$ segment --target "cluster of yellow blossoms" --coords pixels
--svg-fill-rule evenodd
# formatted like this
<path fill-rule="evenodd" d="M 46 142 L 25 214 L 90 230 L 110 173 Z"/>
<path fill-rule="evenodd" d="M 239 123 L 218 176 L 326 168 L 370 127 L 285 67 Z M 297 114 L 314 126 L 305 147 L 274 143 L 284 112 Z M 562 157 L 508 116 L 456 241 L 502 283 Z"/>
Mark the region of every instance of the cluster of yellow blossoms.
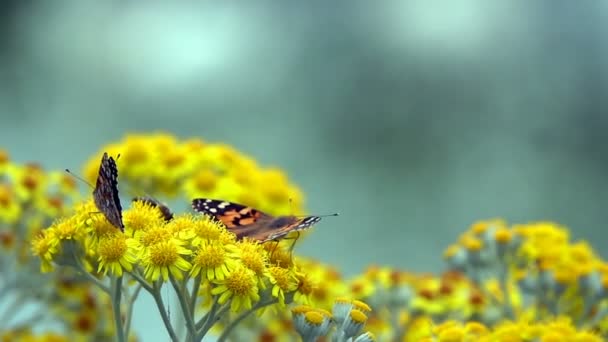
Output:
<path fill-rule="evenodd" d="M 367 322 L 367 327 L 379 340 L 420 341 L 599 341 L 608 333 L 608 283 L 606 275 L 607 264 L 596 255 L 587 243 L 570 241 L 567 229 L 552 223 L 544 222 L 510 226 L 500 220 L 478 222 L 462 235 L 457 243 L 447 248 L 445 255 L 447 269 L 439 277 L 432 274 L 413 274 L 385 267 L 371 267 L 365 272 L 345 282 L 350 288 L 350 296 L 366 301 L 375 310 Z"/>
<path fill-rule="evenodd" d="M 277 168 L 262 168 L 253 159 L 240 153 L 229 145 L 206 143 L 198 139 L 178 140 L 173 136 L 161 133 L 152 135 L 128 135 L 122 141 L 105 146 L 87 162 L 84 170 L 86 178 L 93 184 L 98 174 L 100 156 L 105 152 L 112 156 L 121 156 L 116 161 L 119 171 L 119 182 L 124 190 L 130 191 L 138 195 L 151 194 L 168 199 L 178 197 L 183 201 L 176 204 L 187 203 L 193 198 L 202 197 L 221 199 L 251 206 L 271 214 L 300 214 L 303 200 L 300 189 L 289 182 L 284 172 Z"/>
<path fill-rule="evenodd" d="M 299 337 L 304 341 L 494 341 L 600 341 L 608 332 L 608 266 L 585 242 L 571 242 L 566 228 L 546 222 L 510 226 L 499 219 L 474 223 L 445 253 L 446 269 L 442 274 L 414 274 L 386 267 L 371 266 L 361 274 L 347 280 L 333 267 L 292 255 L 287 242 L 261 244 L 247 239 L 239 241 L 220 223 L 207 216 L 180 212 L 192 198 L 201 197 L 224 199 L 250 205 L 272 214 L 300 213 L 303 197 L 280 170 L 261 168 L 251 159 L 224 145 L 204 143 L 197 139 L 180 141 L 169 135 L 132 135 L 103 149 L 118 159 L 120 193 L 149 194 L 176 201 L 177 214 L 169 221 L 157 207 L 136 200 L 123 212 L 124 234 L 109 223 L 90 200 L 76 204 L 70 213 L 45 211 L 48 218 L 59 218 L 51 224 L 47 218 L 32 226 L 22 213 L 9 208 L 4 198 L 19 198 L 18 181 L 13 181 L 6 191 L 0 188 L 0 217 L 9 222 L 9 217 L 37 228 L 26 238 L 46 275 L 53 275 L 56 301 L 56 313 L 73 298 L 83 309 L 72 315 L 69 325 L 123 342 L 134 336 L 130 327 L 132 307 L 141 291 L 149 293 L 155 301 L 171 340 L 199 341 L 208 334 L 215 333 L 219 340 L 290 341 Z M 184 332 L 171 322 L 161 292 L 162 286 L 171 286 L 178 299 Z M 86 178 L 95 181 L 99 168 L 99 152 L 85 167 Z M 107 293 L 106 300 L 91 301 L 92 291 Z M 103 317 L 104 327 L 89 323 L 93 317 Z M 57 177 L 70 186 L 68 193 L 73 193 L 74 185 L 63 176 Z M 290 303 L 303 304 L 286 310 Z"/>
<path fill-rule="evenodd" d="M 124 233 L 113 226 L 101 215 L 90 214 L 95 211 L 93 201 L 88 201 L 78 207 L 74 215 L 57 221 L 35 238 L 32 244 L 34 253 L 41 259 L 43 271 L 51 271 L 55 265 L 69 265 L 90 275 L 90 279 L 111 295 L 116 289 L 111 289 L 111 282 L 125 277 L 123 292 L 131 282 L 135 292 L 140 287 L 154 296 L 162 317 L 167 318 L 166 308 L 163 304 L 160 289 L 164 283 L 170 283 L 177 293 L 190 340 L 200 340 L 220 318 L 230 317 L 229 313 L 252 312 L 276 303 L 282 306 L 296 299 L 306 303 L 312 289 L 311 280 L 292 259 L 290 252 L 281 245 L 274 243 L 263 245 L 249 240 L 235 241 L 235 235 L 227 231 L 222 224 L 204 215 L 178 214 L 170 221 L 166 221 L 159 209 L 144 202 L 134 201 L 132 207 L 123 212 Z M 178 337 L 170 322 L 165 320 L 171 339 L 177 341 Z M 206 308 L 206 314 L 200 314 L 201 308 Z M 230 333 L 229 329 L 224 331 L 225 337 Z M 103 280 L 110 279 L 110 284 Z"/>
<path fill-rule="evenodd" d="M 38 164 L 20 164 L 10 160 L 7 152 L 0 150 L 0 263 L 2 267 L 0 301 L 3 305 L 0 311 L 0 341 L 47 341 L 90 340 L 96 338 L 112 338 L 114 332 L 105 325 L 100 323 L 103 316 L 111 319 L 111 313 L 107 308 L 107 303 L 99 299 L 99 291 L 88 282 L 69 270 L 43 274 L 39 274 L 40 261 L 30 254 L 30 244 L 32 239 L 39 234 L 57 218 L 70 212 L 73 204 L 80 196 L 74 179 L 64 172 L 46 172 Z M 33 324 L 42 322 L 66 326 L 65 334 L 52 333 L 35 335 L 31 330 Z"/>

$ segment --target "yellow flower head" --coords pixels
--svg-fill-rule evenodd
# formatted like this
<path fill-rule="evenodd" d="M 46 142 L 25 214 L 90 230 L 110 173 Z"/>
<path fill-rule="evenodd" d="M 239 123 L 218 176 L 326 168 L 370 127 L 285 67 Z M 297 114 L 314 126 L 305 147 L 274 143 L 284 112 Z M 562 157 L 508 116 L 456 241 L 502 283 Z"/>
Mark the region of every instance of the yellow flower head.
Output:
<path fill-rule="evenodd" d="M 59 239 L 54 236 L 53 232 L 47 229 L 42 231 L 36 236 L 32 242 L 32 253 L 36 256 L 40 258 L 41 262 L 41 272 L 50 272 L 53 268 L 51 263 L 58 250 Z"/>
<path fill-rule="evenodd" d="M 133 268 L 133 266 L 137 261 L 136 255 L 137 253 L 138 244 L 136 240 L 128 238 L 123 234 L 119 232 L 106 236 L 100 239 L 97 249 L 98 259 L 99 263 L 98 268 L 98 272 L 105 274 L 109 272 L 113 275 L 120 276 L 123 274 L 123 269 L 130 272 Z"/>
<path fill-rule="evenodd" d="M 193 258 L 192 263 L 192 268 L 190 271 L 190 276 L 195 277 L 202 273 L 202 277 L 211 280 L 223 280 L 230 270 L 237 266 L 237 261 L 232 257 L 235 249 L 233 245 L 224 245 L 216 241 L 216 242 L 200 245 Z"/>
<path fill-rule="evenodd" d="M 226 275 L 225 279 L 221 280 L 215 280 L 214 283 L 218 285 L 212 289 L 211 293 L 215 296 L 219 295 L 218 304 L 224 304 L 229 300 L 231 300 L 231 311 L 235 312 L 244 309 L 251 309 L 253 304 L 261 299 L 258 292 L 257 281 L 253 272 L 241 265 L 239 265 Z"/>
<path fill-rule="evenodd" d="M 263 290 L 265 287 L 265 283 L 263 279 L 267 272 L 268 259 L 266 251 L 262 245 L 257 242 L 245 239 L 236 243 L 238 258 L 245 267 L 253 271 L 259 280 L 259 285 Z"/>
<path fill-rule="evenodd" d="M 191 268 L 191 264 L 182 257 L 193 253 L 190 250 L 183 247 L 183 242 L 174 238 L 169 239 L 149 246 L 145 246 L 143 252 L 142 266 L 145 268 L 144 274 L 146 279 L 150 281 L 155 281 L 162 277 L 164 281 L 168 281 L 170 273 L 177 280 L 183 279 L 183 272 L 187 271 Z"/>
<path fill-rule="evenodd" d="M 165 222 L 161 212 L 155 207 L 143 201 L 133 201 L 131 209 L 123 211 L 123 222 L 125 226 L 125 230 L 133 235 L 139 232 L 148 230 L 155 227 L 163 226 Z"/>
<path fill-rule="evenodd" d="M 175 236 L 185 241 L 194 238 L 195 234 L 195 227 L 198 223 L 197 224 L 198 219 L 193 215 L 189 213 L 184 214 L 175 215 L 173 219 L 167 223 L 166 222 L 165 228 L 171 232 Z"/>
<path fill-rule="evenodd" d="M 172 238 L 171 231 L 161 226 L 157 226 L 159 227 L 154 227 L 142 232 L 136 236 L 140 242 L 144 247 L 148 247 L 168 240 Z"/>
<path fill-rule="evenodd" d="M 296 276 L 292 270 L 274 266 L 269 268 L 269 279 L 272 285 L 272 296 L 278 298 L 280 306 L 285 304 L 285 295 L 290 293 L 296 290 L 298 285 Z"/>
<path fill-rule="evenodd" d="M 215 240 L 219 240 L 226 244 L 233 243 L 236 239 L 235 235 L 228 232 L 223 224 L 213 219 L 206 215 L 197 215 L 193 225 L 194 237 L 192 241 L 192 245 L 195 246 Z"/>

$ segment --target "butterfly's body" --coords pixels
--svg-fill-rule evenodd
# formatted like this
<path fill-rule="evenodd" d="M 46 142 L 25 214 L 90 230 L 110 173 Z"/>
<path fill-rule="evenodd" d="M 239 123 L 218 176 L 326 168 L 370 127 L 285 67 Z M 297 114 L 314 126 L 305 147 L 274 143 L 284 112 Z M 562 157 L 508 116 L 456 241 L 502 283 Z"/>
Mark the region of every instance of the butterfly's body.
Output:
<path fill-rule="evenodd" d="M 225 201 L 209 199 L 193 199 L 192 206 L 195 211 L 209 215 L 224 223 L 228 230 L 234 233 L 239 240 L 248 237 L 263 242 L 278 240 L 292 232 L 305 230 L 320 221 L 321 217 L 317 216 L 298 217 L 294 216 L 281 216 L 275 217 L 250 207 Z"/>
<path fill-rule="evenodd" d="M 122 209 L 119 197 L 117 185 L 118 172 L 114 158 L 109 157 L 107 153 L 104 153 L 101 162 L 95 188 L 93 192 L 93 196 L 95 205 L 111 224 L 123 231 L 124 231 L 124 225 L 122 219 Z"/>

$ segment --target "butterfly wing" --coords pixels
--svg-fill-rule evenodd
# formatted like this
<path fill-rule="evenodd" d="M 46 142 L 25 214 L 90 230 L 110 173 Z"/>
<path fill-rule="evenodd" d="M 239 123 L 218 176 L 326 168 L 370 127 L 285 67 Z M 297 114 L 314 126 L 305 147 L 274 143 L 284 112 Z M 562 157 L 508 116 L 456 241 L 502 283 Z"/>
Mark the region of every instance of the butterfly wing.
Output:
<path fill-rule="evenodd" d="M 95 188 L 93 192 L 94 201 L 96 206 L 104 215 L 111 224 L 123 231 L 124 231 L 124 225 L 122 219 L 122 209 L 119 197 L 117 184 L 118 172 L 115 160 L 104 153 L 101 162 Z"/>
<path fill-rule="evenodd" d="M 166 222 L 173 220 L 174 215 L 170 209 L 167 205 L 152 197 L 147 196 L 143 196 L 141 197 L 136 197 L 132 199 L 133 202 L 138 201 L 140 201 L 150 206 L 158 208 Z"/>
<path fill-rule="evenodd" d="M 247 226 L 258 223 L 272 220 L 272 216 L 271 216 L 251 207 L 231 202 L 211 199 L 200 198 L 192 200 L 192 207 L 197 212 L 209 215 L 222 222 L 229 229 L 233 229 L 237 227 Z"/>
<path fill-rule="evenodd" d="M 301 218 L 293 216 L 282 216 L 275 219 L 262 229 L 257 232 L 258 238 L 262 242 L 281 239 L 292 232 L 306 230 L 321 220 L 321 218 L 317 216 L 309 216 Z"/>
<path fill-rule="evenodd" d="M 195 211 L 209 215 L 224 223 L 229 230 L 237 235 L 237 240 L 246 237 L 263 242 L 279 239 L 293 231 L 298 231 L 307 229 L 319 221 L 320 217 L 314 216 L 310 216 L 302 218 L 298 218 L 294 216 L 286 216 L 274 217 L 258 210 L 247 206 L 226 201 L 209 199 L 193 199 L 192 206 Z"/>

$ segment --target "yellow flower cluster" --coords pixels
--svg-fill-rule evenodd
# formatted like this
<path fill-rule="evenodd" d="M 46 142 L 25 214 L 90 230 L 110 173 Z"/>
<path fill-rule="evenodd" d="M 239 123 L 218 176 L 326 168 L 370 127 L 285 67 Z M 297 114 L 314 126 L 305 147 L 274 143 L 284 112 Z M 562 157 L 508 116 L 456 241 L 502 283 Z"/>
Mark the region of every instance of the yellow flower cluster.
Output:
<path fill-rule="evenodd" d="M 194 305 L 200 301 L 200 307 L 213 312 L 222 312 L 228 310 L 232 312 L 253 311 L 277 303 L 281 306 L 294 301 L 307 302 L 315 286 L 308 275 L 293 260 L 290 253 L 282 244 L 272 243 L 262 244 L 246 239 L 237 242 L 234 234 L 226 230 L 223 224 L 204 215 L 176 214 L 172 220 L 166 221 L 158 207 L 136 200 L 131 207 L 123 212 L 124 233 L 110 224 L 103 215 L 95 214 L 94 203 L 89 201 L 77 206 L 74 215 L 58 220 L 35 239 L 32 244 L 34 253 L 41 258 L 43 271 L 50 271 L 57 265 L 70 265 L 90 273 L 92 277 L 106 276 L 110 279 L 127 276 L 152 293 L 164 282 L 170 282 L 183 297 L 187 312 L 193 313 L 194 322 Z M 202 334 L 212 327 L 202 321 L 193 329 Z"/>
<path fill-rule="evenodd" d="M 590 332 L 582 331 L 578 331 L 569 318 L 563 317 L 559 317 L 545 322 L 537 321 L 506 321 L 499 324 L 492 328 L 489 328 L 478 322 L 469 322 L 465 323 L 457 321 L 450 320 L 433 327 L 430 325 L 426 332 L 421 332 L 416 340 L 420 342 L 458 342 L 477 341 L 481 342 L 500 341 L 527 341 L 600 342 L 604 340 L 598 335 Z"/>
<path fill-rule="evenodd" d="M 251 206 L 272 214 L 283 214 L 287 213 L 302 214 L 302 195 L 299 189 L 290 183 L 282 170 L 275 168 L 262 168 L 252 159 L 240 153 L 230 146 L 223 144 L 204 143 L 199 139 L 194 139 L 179 141 L 173 136 L 161 133 L 152 135 L 128 135 L 120 142 L 105 146 L 87 162 L 84 173 L 89 181 L 94 182 L 97 177 L 99 166 L 99 157 L 105 151 L 114 156 L 120 156 L 117 161 L 119 172 L 119 182 L 129 184 L 132 191 L 139 195 L 148 193 L 160 196 L 173 197 L 178 196 L 189 201 L 193 198 L 201 197 L 222 199 Z"/>
<path fill-rule="evenodd" d="M 447 248 L 445 254 L 448 270 L 439 276 L 428 274 L 413 274 L 385 267 L 370 267 L 366 272 L 347 281 L 352 297 L 364 300 L 375 308 L 375 314 L 369 317 L 367 328 L 382 340 L 416 341 L 426 337 L 434 341 L 472 341 L 485 336 L 489 340 L 520 340 L 507 338 L 509 331 L 520 333 L 521 340 L 535 330 L 537 339 L 550 340 L 551 336 L 567 336 L 563 341 L 600 341 L 590 330 L 606 333 L 608 324 L 608 289 L 607 264 L 596 255 L 586 242 L 571 242 L 566 228 L 547 222 L 508 226 L 502 219 L 476 222 L 462 235 L 457 243 Z M 430 329 L 434 324 L 439 324 L 436 329 Z"/>
<path fill-rule="evenodd" d="M 22 247 L 27 247 L 23 243 L 33 234 L 47 226 L 54 218 L 66 213 L 78 196 L 77 188 L 73 178 L 64 172 L 45 172 L 38 164 L 19 164 L 11 161 L 7 152 L 0 149 L 0 248 L 23 251 Z M 15 245 L 19 243 L 23 245 Z"/>
<path fill-rule="evenodd" d="M 17 330 L 12 330 L 4 331 L 0 332 L 0 341 L 11 341 L 34 342 L 64 342 L 73 341 L 69 337 L 56 333 L 47 333 L 37 334 L 29 330 L 21 329 Z"/>

